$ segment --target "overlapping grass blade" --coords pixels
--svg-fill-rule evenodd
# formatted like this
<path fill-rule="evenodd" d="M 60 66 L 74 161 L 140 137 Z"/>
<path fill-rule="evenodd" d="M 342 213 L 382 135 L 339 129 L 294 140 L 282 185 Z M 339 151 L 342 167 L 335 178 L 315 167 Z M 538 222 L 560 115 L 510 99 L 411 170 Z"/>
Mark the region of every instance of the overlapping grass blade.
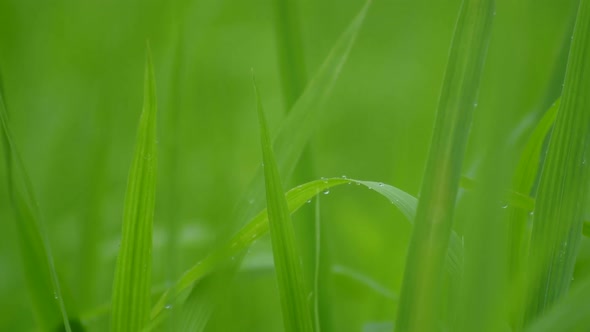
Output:
<path fill-rule="evenodd" d="M 280 172 L 287 178 L 291 176 L 298 161 L 324 109 L 323 106 L 328 98 L 353 45 L 363 23 L 369 4 L 367 3 L 336 42 L 329 54 L 312 80 L 307 85 L 304 92 L 291 109 L 287 118 L 275 138 L 274 142 Z M 262 169 L 259 169 L 236 212 L 236 219 L 241 226 L 255 216 L 263 207 L 263 176 Z M 190 269 L 174 287 L 161 298 L 152 311 L 152 318 L 157 318 L 164 308 L 171 297 L 175 298 L 182 292 L 187 290 L 197 278 L 191 278 L 194 271 L 200 271 L 203 266 Z M 215 257 L 215 253 L 208 257 Z"/>
<path fill-rule="evenodd" d="M 275 158 L 259 91 L 254 81 L 254 86 L 256 93 L 259 123 L 261 134 L 261 141 L 265 179 L 267 208 L 272 248 L 278 285 L 285 330 L 297 332 L 314 331 L 314 326 L 311 309 L 307 300 L 308 291 L 304 281 L 303 272 L 295 240 L 295 234 L 283 188 L 282 183 Z"/>
<path fill-rule="evenodd" d="M 12 137 L 8 125 L 7 112 L 0 81 L 0 128 L 2 135 L 3 148 L 8 178 L 9 194 L 11 202 L 15 209 L 16 222 L 26 283 L 30 294 L 34 314 L 40 329 L 48 331 L 56 329 L 62 320 L 66 331 L 70 332 L 71 330 L 50 246 L 34 193 L 32 184 Z"/>
<path fill-rule="evenodd" d="M 529 195 L 533 193 L 535 181 L 538 177 L 539 171 L 542 164 L 543 146 L 554 124 L 560 104 L 560 99 L 557 99 L 546 112 L 534 129 L 527 141 L 517 167 L 513 184 L 513 188 L 515 191 Z"/>
<path fill-rule="evenodd" d="M 512 188 L 517 192 L 535 197 L 535 183 L 539 180 L 540 166 L 543 162 L 543 149 L 551 129 L 555 121 L 560 102 L 559 98 L 543 116 L 529 137 L 522 153 L 516 170 Z M 509 217 L 511 248 L 511 270 L 513 275 L 519 273 L 523 265 L 522 261 L 525 257 L 528 240 L 526 228 L 526 223 L 533 209 L 519 209 L 511 207 L 509 213 Z"/>
<path fill-rule="evenodd" d="M 368 1 L 356 17 L 352 21 L 331 49 L 329 54 L 322 64 L 315 76 L 310 80 L 301 96 L 290 110 L 288 116 L 275 136 L 273 144 L 280 173 L 287 179 L 292 175 L 297 163 L 323 112 L 325 103 L 330 96 L 334 85 L 346 61 L 362 25 L 370 4 Z M 245 196 L 237 214 L 245 223 L 262 209 L 263 185 L 263 176 L 262 169 L 259 169 Z"/>
<path fill-rule="evenodd" d="M 461 174 L 461 169 L 473 111 L 475 107 L 480 78 L 487 51 L 494 9 L 494 0 L 463 0 L 455 30 L 438 108 L 434 131 L 421 191 L 421 196 L 409 249 L 397 317 L 396 330 L 400 332 L 409 331 L 435 331 L 440 321 L 439 313 L 441 277 L 452 228 L 453 212 Z"/>
<path fill-rule="evenodd" d="M 561 99 L 557 99 L 538 122 L 526 142 L 518 163 L 512 182 L 512 187 L 515 192 L 523 193 L 530 201 L 523 206 L 517 206 L 510 204 L 508 208 L 508 221 L 510 246 L 509 257 L 509 271 L 512 282 L 510 294 L 511 298 L 510 318 L 512 326 L 520 326 L 522 318 L 522 309 L 524 302 L 525 277 L 527 254 L 531 231 L 529 221 L 534 212 L 534 199 L 547 147 L 547 142 L 554 124 Z"/>
<path fill-rule="evenodd" d="M 530 302 L 525 321 L 530 321 L 547 310 L 567 292 L 570 284 L 583 226 L 584 204 L 587 200 L 590 187 L 590 170 L 586 159 L 590 156 L 590 101 L 587 97 L 590 86 L 590 67 L 587 62 L 590 57 L 590 1 L 582 0 L 579 5 L 578 14 L 569 56 L 563 93 L 540 182 L 533 223 L 533 229 L 530 248 L 531 260 L 530 276 L 531 290 Z"/>
<path fill-rule="evenodd" d="M 263 210 L 240 230 L 228 243 L 216 250 L 185 272 L 175 285 L 165 292 L 155 305 L 152 311 L 152 319 L 164 312 L 165 306 L 175 302 L 176 298 L 191 288 L 193 284 L 212 272 L 221 263 L 237 256 L 254 242 L 267 233 L 269 229 L 267 211 Z M 291 189 L 286 195 L 289 211 L 293 213 L 303 206 L 316 195 L 337 186 L 347 184 L 356 184 L 375 191 L 384 197 L 399 209 L 411 224 L 415 217 L 417 202 L 416 198 L 397 188 L 383 183 L 357 180 L 346 178 L 330 178 L 310 182 Z M 454 233 L 451 237 L 451 244 L 455 241 L 456 245 L 450 245 L 447 260 L 447 264 L 453 273 L 459 273 L 460 266 L 456 266 L 456 261 L 462 258 L 460 238 Z"/>
<path fill-rule="evenodd" d="M 528 332 L 549 332 L 560 331 L 564 332 L 575 331 L 586 331 L 590 325 L 590 303 L 588 300 L 590 297 L 590 279 L 587 279 L 572 289 L 566 297 L 561 300 L 550 310 L 531 324 L 525 331 Z"/>
<path fill-rule="evenodd" d="M 112 298 L 111 323 L 111 331 L 140 331 L 149 321 L 151 291 L 152 235 L 155 200 L 157 158 L 156 137 L 156 119 L 157 107 L 154 72 L 150 54 L 148 50 L 145 72 L 144 95 L 144 103 L 138 130 L 135 150 L 131 168 L 129 173 L 123 219 L 121 244 L 116 267 Z"/>
<path fill-rule="evenodd" d="M 237 267 L 233 264 L 224 268 L 218 273 L 207 276 L 201 281 L 194 286 L 183 305 L 179 317 L 180 332 L 200 332 L 204 330 L 215 307 L 221 300 L 227 298 L 231 287 L 226 286 L 231 283 Z M 225 291 L 222 295 L 215 291 L 221 286 Z M 202 296 L 204 294 L 209 296 Z"/>

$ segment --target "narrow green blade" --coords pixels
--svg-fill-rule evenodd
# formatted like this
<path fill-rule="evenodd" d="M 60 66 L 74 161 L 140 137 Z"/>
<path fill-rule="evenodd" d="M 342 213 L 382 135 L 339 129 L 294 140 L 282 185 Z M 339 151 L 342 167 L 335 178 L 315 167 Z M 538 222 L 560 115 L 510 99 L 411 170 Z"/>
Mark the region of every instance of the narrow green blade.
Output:
<path fill-rule="evenodd" d="M 280 75 L 285 103 L 289 109 L 297 100 L 304 89 L 307 81 L 306 69 L 302 44 L 297 4 L 297 0 L 274 0 L 273 3 L 275 11 L 275 26 L 280 68 Z"/>
<path fill-rule="evenodd" d="M 11 135 L 8 125 L 7 113 L 2 89 L 0 89 L 0 128 L 2 132 L 2 139 L 8 176 L 9 193 L 12 205 L 15 209 L 16 222 L 26 282 L 30 295 L 34 314 L 38 325 L 42 330 L 47 331 L 56 329 L 62 320 L 67 332 L 71 331 L 67 314 L 50 246 L 34 193 L 33 186 Z"/>
<path fill-rule="evenodd" d="M 508 211 L 508 220 L 510 249 L 509 254 L 509 271 L 512 281 L 510 294 L 512 298 L 510 315 L 513 326 L 521 326 L 522 310 L 526 287 L 525 283 L 526 263 L 528 259 L 528 248 L 531 236 L 529 221 L 534 212 L 534 199 L 542 165 L 547 147 L 546 143 L 551 134 L 561 99 L 557 99 L 545 113 L 528 138 L 519 160 L 512 183 L 512 187 L 515 192 L 525 193 L 526 197 L 530 199 L 528 206 L 517 206 L 510 204 Z"/>
<path fill-rule="evenodd" d="M 463 0 L 452 43 L 437 113 L 434 131 L 422 186 L 415 224 L 409 248 L 397 317 L 396 330 L 400 332 L 411 331 L 436 331 L 440 320 L 441 277 L 448 245 L 452 230 L 453 212 L 461 174 L 461 170 L 473 112 L 475 108 L 478 89 L 489 40 L 494 9 L 494 0 Z"/>
<path fill-rule="evenodd" d="M 283 316 L 285 330 L 297 332 L 313 331 L 313 320 L 307 297 L 307 290 L 304 282 L 303 273 L 298 251 L 296 246 L 294 229 L 281 181 L 280 176 L 274 154 L 259 91 L 254 81 L 256 95 L 260 128 L 266 191 L 268 216 L 273 253 Z"/>
<path fill-rule="evenodd" d="M 123 219 L 121 244 L 116 267 L 112 298 L 111 325 L 111 331 L 140 331 L 149 321 L 151 291 L 152 237 L 153 220 L 155 201 L 157 159 L 156 138 L 156 114 L 157 110 L 154 74 L 151 58 L 149 50 L 145 70 L 144 103 L 139 125 L 135 150 L 132 165 L 129 173 Z"/>
<path fill-rule="evenodd" d="M 578 13 L 571 46 L 563 93 L 540 182 L 534 217 L 530 251 L 532 264 L 530 270 L 531 302 L 526 315 L 526 321 L 530 321 L 547 310 L 568 291 L 572 276 L 583 227 L 583 214 L 590 187 L 590 171 L 587 159 L 590 154 L 590 101 L 587 97 L 590 86 L 590 66 L 588 60 L 590 56 L 590 0 L 581 0 L 579 6 Z"/>

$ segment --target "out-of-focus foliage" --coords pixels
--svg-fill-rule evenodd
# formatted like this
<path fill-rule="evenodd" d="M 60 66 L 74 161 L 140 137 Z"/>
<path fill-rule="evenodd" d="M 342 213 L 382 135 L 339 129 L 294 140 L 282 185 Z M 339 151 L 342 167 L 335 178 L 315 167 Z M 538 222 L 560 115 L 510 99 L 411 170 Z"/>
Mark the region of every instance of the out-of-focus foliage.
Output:
<path fill-rule="evenodd" d="M 139 111 L 141 107 L 146 38 L 150 41 L 158 90 L 159 174 L 153 236 L 153 296 L 157 296 L 182 274 L 240 228 L 232 213 L 262 161 L 250 71 L 255 68 L 272 134 L 286 116 L 280 70 L 273 2 L 269 0 L 101 0 L 79 1 L 1 0 L 0 5 L 0 70 L 9 124 L 33 184 L 69 314 L 73 330 L 83 324 L 88 331 L 108 330 L 108 313 L 121 229 L 127 175 L 132 159 Z M 461 1 L 373 0 L 362 29 L 318 122 L 318 130 L 311 140 L 314 172 L 318 177 L 347 177 L 389 183 L 418 198 L 451 39 Z M 492 34 L 463 169 L 465 175 L 478 180 L 492 132 L 503 152 L 493 162 L 513 168 L 535 125 L 560 94 L 578 0 L 526 1 L 497 0 Z M 353 185 L 343 185 L 322 196 L 322 260 L 320 290 L 321 325 L 324 331 L 360 331 L 381 328 L 391 329 L 402 279 L 411 226 L 391 203 Z M 269 241 L 267 237 L 255 242 L 213 314 L 205 331 L 277 331 L 283 327 Z M 0 331 L 34 331 L 35 325 L 15 221 L 7 187 L 5 162 L 0 163 Z M 297 4 L 306 77 L 313 77 L 340 35 L 365 2 L 361 0 L 300 0 Z M 574 284 L 590 272 L 590 245 L 584 238 L 574 273 Z M 454 230 L 463 235 L 467 218 L 459 217 Z M 470 203 L 465 191 L 461 190 L 457 208 Z M 305 238 L 294 215 L 296 237 Z"/>

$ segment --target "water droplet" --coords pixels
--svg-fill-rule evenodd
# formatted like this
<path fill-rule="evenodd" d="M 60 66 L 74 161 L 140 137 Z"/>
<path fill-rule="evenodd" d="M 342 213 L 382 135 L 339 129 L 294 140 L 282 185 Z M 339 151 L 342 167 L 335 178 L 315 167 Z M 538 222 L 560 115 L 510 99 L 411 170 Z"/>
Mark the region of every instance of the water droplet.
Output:
<path fill-rule="evenodd" d="M 311 203 L 311 198 L 309 201 L 308 199 L 306 203 L 309 204 Z"/>
<path fill-rule="evenodd" d="M 331 190 L 327 189 L 323 191 L 323 194 L 326 195 L 330 193 L 330 191 Z"/>
<path fill-rule="evenodd" d="M 167 304 L 165 307 L 165 309 L 170 310 L 173 306 L 171 304 Z"/>
<path fill-rule="evenodd" d="M 58 292 L 54 292 L 54 299 L 57 300 L 59 299 L 59 297 L 57 293 Z"/>
<path fill-rule="evenodd" d="M 380 182 L 378 185 L 379 187 L 383 187 L 384 185 L 384 184 Z"/>
<path fill-rule="evenodd" d="M 342 179 L 348 179 L 346 175 L 342 175 L 342 177 L 341 175 Z"/>
<path fill-rule="evenodd" d="M 534 215 L 534 211 L 530 211 L 529 214 L 529 216 L 533 216 Z"/>
<path fill-rule="evenodd" d="M 476 101 L 473 105 L 474 107 L 478 107 L 478 103 Z"/>
<path fill-rule="evenodd" d="M 506 209 L 508 206 L 508 204 L 506 203 L 502 203 L 501 207 L 502 209 Z"/>

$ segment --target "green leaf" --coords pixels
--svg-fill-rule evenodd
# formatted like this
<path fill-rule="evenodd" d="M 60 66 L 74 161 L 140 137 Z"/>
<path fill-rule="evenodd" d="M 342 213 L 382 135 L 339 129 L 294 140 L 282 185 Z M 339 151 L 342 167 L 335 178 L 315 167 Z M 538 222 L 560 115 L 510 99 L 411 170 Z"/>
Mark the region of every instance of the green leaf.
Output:
<path fill-rule="evenodd" d="M 6 163 L 8 188 L 11 202 L 15 210 L 15 219 L 27 286 L 31 299 L 33 310 L 38 326 L 45 331 L 53 330 L 62 323 L 66 331 L 71 332 L 70 325 L 50 247 L 31 181 L 13 139 L 8 126 L 7 112 L 0 81 L 0 128 L 2 132 L 3 151 Z"/>
<path fill-rule="evenodd" d="M 286 179 L 293 174 L 295 167 L 325 108 L 325 103 L 331 95 L 332 89 L 346 61 L 362 25 L 370 2 L 367 3 L 352 21 L 333 46 L 328 55 L 313 78 L 308 83 L 303 93 L 293 106 L 274 140 L 274 147 L 280 172 Z M 263 171 L 259 169 L 235 214 L 235 220 L 241 227 L 254 217 L 263 207 Z M 186 291 L 198 277 L 193 280 L 193 274 L 203 270 L 207 271 L 214 266 L 206 266 L 210 262 L 215 262 L 214 257 L 224 250 L 216 251 L 206 259 L 200 267 L 195 266 L 184 274 L 178 283 L 167 293 L 160 300 L 152 310 L 152 318 L 157 318 L 169 301 L 177 298 L 179 294 Z M 239 259 L 234 260 L 237 264 Z"/>
<path fill-rule="evenodd" d="M 509 268 L 510 278 L 514 281 L 511 285 L 512 289 L 509 293 L 512 299 L 511 304 L 512 325 L 521 326 L 523 302 L 524 298 L 526 263 L 528 259 L 528 248 L 530 240 L 530 226 L 529 222 L 534 209 L 534 199 L 542 165 L 547 147 L 546 143 L 551 134 L 561 99 L 557 99 L 538 122 L 527 140 L 519 160 L 512 182 L 513 193 L 527 193 L 517 195 L 526 198 L 519 201 L 524 204 L 514 205 L 511 198 L 507 200 L 509 204 L 508 213 L 509 240 L 510 246 Z"/>
<path fill-rule="evenodd" d="M 554 124 L 560 104 L 560 99 L 557 99 L 553 104 L 546 112 L 534 129 L 527 141 L 524 149 L 521 155 L 515 174 L 513 189 L 518 192 L 529 194 L 533 193 L 533 188 L 540 168 L 544 143 Z"/>
<path fill-rule="evenodd" d="M 461 174 L 461 170 L 473 112 L 475 107 L 480 78 L 487 50 L 493 18 L 494 0 L 463 0 L 454 34 L 438 107 L 435 125 L 421 191 L 421 196 L 409 248 L 397 317 L 396 330 L 400 332 L 409 331 L 435 331 L 439 323 L 439 308 L 441 296 L 442 272 L 452 230 L 453 213 Z"/>
<path fill-rule="evenodd" d="M 324 105 L 331 95 L 332 90 L 354 44 L 371 2 L 367 2 L 340 37 L 332 48 L 316 74 L 309 82 L 304 92 L 291 109 L 288 115 L 274 139 L 273 144 L 280 173 L 287 179 L 292 175 L 299 159 L 318 123 L 325 109 Z M 238 211 L 237 215 L 244 223 L 262 209 L 263 185 L 263 176 L 262 169 L 259 169 L 241 205 L 242 210 Z"/>
<path fill-rule="evenodd" d="M 369 276 L 366 275 L 361 272 L 345 266 L 339 265 L 333 265 L 331 270 L 333 274 L 338 275 L 344 276 L 361 284 L 372 290 L 376 293 L 390 300 L 394 301 L 398 299 L 397 293 L 395 294 L 385 286 L 376 281 Z"/>
<path fill-rule="evenodd" d="M 590 67 L 587 62 L 590 57 L 590 0 L 582 0 L 580 3 L 569 56 L 563 92 L 540 181 L 533 222 L 533 228 L 530 248 L 531 266 L 529 273 L 531 288 L 530 302 L 525 321 L 530 321 L 547 310 L 568 291 L 572 276 L 583 227 L 583 214 L 590 187 L 590 172 L 587 159 L 590 154 L 590 101 L 587 97 L 590 86 Z"/>
<path fill-rule="evenodd" d="M 307 81 L 302 39 L 300 32 L 298 10 L 296 0 L 273 0 L 275 12 L 275 26 L 280 67 L 280 75 L 285 103 L 289 109 L 297 100 L 304 89 Z"/>
<path fill-rule="evenodd" d="M 268 218 L 276 273 L 283 316 L 285 331 L 313 331 L 313 320 L 307 297 L 308 293 L 304 281 L 301 263 L 295 240 L 295 234 L 283 188 L 274 154 L 259 91 L 254 81 L 257 102 L 258 114 L 261 136 L 261 141 L 265 178 Z"/>
<path fill-rule="evenodd" d="M 151 56 L 148 50 L 145 72 L 144 97 L 144 103 L 139 124 L 134 155 L 131 168 L 129 174 L 124 209 L 121 244 L 116 267 L 112 298 L 111 331 L 140 331 L 149 321 L 151 289 L 152 239 L 153 220 L 155 201 L 157 160 L 156 123 L 157 106 L 154 73 Z"/>
<path fill-rule="evenodd" d="M 208 256 L 185 272 L 181 278 L 168 290 L 162 296 L 152 310 L 152 318 L 157 318 L 164 310 L 167 305 L 174 303 L 175 299 L 191 288 L 193 284 L 214 271 L 219 264 L 237 256 L 254 242 L 267 233 L 269 229 L 267 211 L 263 210 L 249 222 L 226 244 L 214 251 Z M 317 195 L 328 191 L 334 187 L 345 184 L 355 184 L 373 190 L 386 198 L 401 211 L 410 223 L 414 220 L 417 203 L 416 198 L 397 188 L 380 182 L 363 181 L 345 178 L 330 178 L 310 182 L 291 189 L 286 195 L 289 210 L 292 214 Z M 456 246 L 450 245 L 447 261 L 450 269 L 461 268 L 454 265 L 455 257 L 461 257 L 460 248 L 461 244 L 457 235 L 453 233 L 451 239 L 456 239 Z"/>
<path fill-rule="evenodd" d="M 590 303 L 588 300 L 590 297 L 590 278 L 587 278 L 570 292 L 566 297 L 561 300 L 552 308 L 526 328 L 525 332 L 546 332 L 561 331 L 565 332 L 572 331 L 586 331 L 590 323 Z"/>

